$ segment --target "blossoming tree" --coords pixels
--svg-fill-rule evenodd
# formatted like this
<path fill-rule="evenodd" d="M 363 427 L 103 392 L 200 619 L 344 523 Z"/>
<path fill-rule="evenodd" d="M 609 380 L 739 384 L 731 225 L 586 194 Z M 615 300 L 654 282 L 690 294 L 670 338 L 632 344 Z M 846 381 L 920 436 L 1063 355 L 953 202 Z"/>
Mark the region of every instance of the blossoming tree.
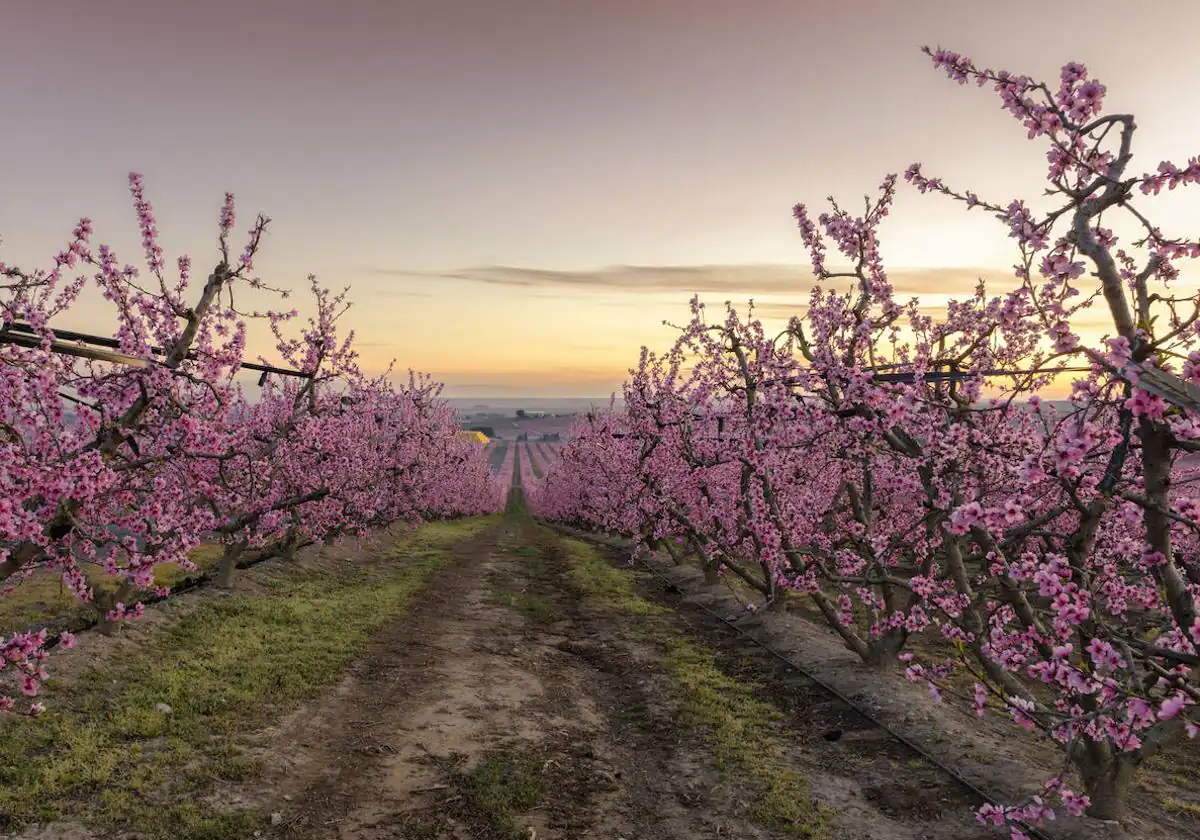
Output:
<path fill-rule="evenodd" d="M 317 312 L 298 338 L 285 338 L 285 325 L 296 312 L 238 310 L 237 301 L 247 290 L 287 298 L 287 291 L 271 289 L 250 273 L 269 220 L 257 216 L 240 256 L 229 248 L 236 215 L 231 193 L 219 212 L 217 265 L 197 289 L 188 257 L 177 260 L 177 277 L 168 279 L 154 215 L 140 175 L 129 177 L 148 270 L 120 265 L 109 246 L 91 246 L 92 224 L 84 218 L 49 271 L 29 271 L 0 262 L 0 581 L 8 593 L 34 574 L 56 573 L 82 601 L 93 603 L 108 626 L 143 609 L 127 602 L 154 583 L 154 567 L 166 563 L 194 569 L 188 553 L 215 532 L 228 546 L 221 574 L 226 581 L 242 548 L 282 541 L 290 551 L 301 539 L 324 539 L 398 521 L 478 513 L 498 508 L 483 453 L 457 441 L 458 421 L 430 381 L 411 377 L 408 388 L 392 386 L 388 376 L 367 377 L 358 369 L 351 336 L 339 341 L 334 325 L 345 301 L 312 284 Z M 33 698 L 46 675 L 47 633 L 43 629 L 0 638 L 0 676 Z M 247 319 L 266 320 L 277 335 L 279 353 L 294 369 L 263 379 L 261 400 L 249 400 L 234 376 L 244 367 Z M 54 321 L 77 304 L 89 277 L 68 275 L 83 268 L 116 315 L 115 340 L 87 344 L 68 331 L 55 332 Z M 92 565 L 118 580 L 113 593 L 93 587 L 85 572 Z M 18 708 L 8 690 L 0 690 L 0 710 Z"/>
<path fill-rule="evenodd" d="M 665 359 L 644 358 L 625 389 L 627 412 L 580 424 L 532 501 L 540 514 L 623 532 L 654 545 L 690 542 L 706 567 L 734 570 L 772 599 L 781 588 L 805 592 L 850 649 L 875 666 L 906 660 L 909 678 L 927 683 L 935 697 L 951 690 L 950 672 L 964 668 L 976 677 L 971 701 L 980 715 L 994 708 L 1059 743 L 1084 792 L 1071 791 L 1066 772 L 1047 782 L 1047 794 L 1008 808 L 984 808 L 981 820 L 1038 822 L 1052 815 L 1051 801 L 1074 813 L 1120 818 L 1134 769 L 1178 738 L 1194 734 L 1200 636 L 1197 502 L 1189 491 L 1197 475 L 1187 458 L 1200 444 L 1200 296 L 1175 288 L 1181 260 L 1200 256 L 1200 243 L 1169 238 L 1134 204 L 1134 193 L 1153 194 L 1200 180 L 1200 160 L 1130 176 L 1134 117 L 1101 113 L 1105 89 L 1078 64 L 1067 64 L 1054 88 L 1005 71 L 981 70 L 956 53 L 928 50 L 936 66 L 961 83 L 989 84 L 1032 139 L 1046 140 L 1051 209 L 1039 216 L 1023 201 L 992 203 L 909 168 L 905 181 L 999 217 L 1020 251 L 1012 287 L 990 295 L 982 285 L 934 319 L 917 301 L 897 302 L 885 269 L 878 233 L 891 208 L 897 178 L 890 175 L 860 218 L 837 205 L 814 220 L 804 204 L 794 211 L 818 281 L 805 312 L 772 339 L 754 317 L 707 324 L 701 304 Z M 944 657 L 919 662 L 903 648 L 917 631 L 938 637 Z M 1097 308 L 1106 311 L 1112 330 L 1089 341 L 1082 319 Z M 1069 399 L 1056 407 L 1043 397 L 1072 375 Z M 827 268 L 827 242 L 849 268 Z"/>

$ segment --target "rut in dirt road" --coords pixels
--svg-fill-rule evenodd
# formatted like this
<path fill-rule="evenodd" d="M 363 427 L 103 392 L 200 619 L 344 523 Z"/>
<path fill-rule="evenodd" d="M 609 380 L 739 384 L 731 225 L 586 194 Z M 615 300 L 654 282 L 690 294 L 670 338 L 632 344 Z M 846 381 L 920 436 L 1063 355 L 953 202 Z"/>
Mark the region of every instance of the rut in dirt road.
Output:
<path fill-rule="evenodd" d="M 983 838 L 961 802 L 913 814 L 884 814 L 855 792 L 851 781 L 822 774 L 770 705 L 718 668 L 719 658 L 671 624 L 671 616 L 633 593 L 630 571 L 614 568 L 591 548 L 559 537 L 517 514 L 489 532 L 456 547 L 456 563 L 442 572 L 418 606 L 376 639 L 373 653 L 290 734 L 298 750 L 287 772 L 273 782 L 279 824 L 271 834 L 301 838 L 479 838 L 487 840 L 605 838 L 860 838 Z"/>

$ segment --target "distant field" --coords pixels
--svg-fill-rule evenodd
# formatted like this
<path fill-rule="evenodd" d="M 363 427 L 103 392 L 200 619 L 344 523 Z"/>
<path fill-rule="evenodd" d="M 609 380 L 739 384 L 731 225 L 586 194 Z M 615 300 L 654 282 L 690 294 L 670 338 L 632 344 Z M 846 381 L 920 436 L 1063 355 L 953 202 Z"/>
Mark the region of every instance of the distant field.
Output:
<path fill-rule="evenodd" d="M 514 440 L 524 433 L 528 433 L 533 438 L 551 434 L 556 434 L 563 438 L 569 435 L 571 426 L 575 419 L 575 414 L 537 418 L 520 418 L 513 416 L 512 411 L 505 414 L 475 415 L 465 411 L 461 414 L 463 428 L 486 428 L 491 430 L 497 438 L 504 440 Z"/>

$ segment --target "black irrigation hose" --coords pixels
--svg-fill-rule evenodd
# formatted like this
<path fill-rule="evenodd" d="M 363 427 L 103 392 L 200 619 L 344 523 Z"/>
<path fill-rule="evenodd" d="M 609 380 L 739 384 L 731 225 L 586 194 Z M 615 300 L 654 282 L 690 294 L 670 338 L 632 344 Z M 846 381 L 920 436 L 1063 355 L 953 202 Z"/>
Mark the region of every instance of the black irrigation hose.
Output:
<path fill-rule="evenodd" d="M 805 677 L 824 691 L 838 699 L 891 737 L 911 750 L 979 798 L 995 807 L 1004 807 L 998 801 L 954 770 L 943 763 L 917 744 L 879 720 L 876 716 L 831 685 L 781 652 L 750 634 L 735 623 L 700 603 L 692 601 L 691 604 L 721 622 L 740 636 L 756 645 L 787 666 Z M 679 587 L 655 567 L 643 560 L 635 560 L 639 565 L 649 571 L 668 587 L 680 591 Z M 1013 820 L 1025 833 L 1036 840 L 1053 840 L 1048 835 L 1036 828 L 1018 820 Z M 575 535 L 612 547 L 597 536 L 582 531 Z M 560 527 L 552 523 L 547 523 L 553 528 L 562 532 Z"/>

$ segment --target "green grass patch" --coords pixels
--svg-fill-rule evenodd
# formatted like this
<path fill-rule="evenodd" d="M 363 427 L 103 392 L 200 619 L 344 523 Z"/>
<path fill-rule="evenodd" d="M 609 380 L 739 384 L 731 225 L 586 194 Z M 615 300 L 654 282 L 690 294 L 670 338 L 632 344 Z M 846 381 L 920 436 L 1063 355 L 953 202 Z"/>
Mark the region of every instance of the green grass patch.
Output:
<path fill-rule="evenodd" d="M 501 573 L 492 573 L 489 600 L 493 603 L 518 611 L 535 623 L 551 623 L 559 618 L 559 611 L 552 599 L 533 590 L 538 583 L 544 583 L 552 573 L 544 551 L 538 547 L 505 540 L 501 545 L 502 550 L 522 559 L 516 575 L 512 576 Z"/>
<path fill-rule="evenodd" d="M 231 595 L 201 602 L 193 612 L 159 631 L 112 666 L 85 672 L 74 685 L 49 689 L 45 702 L 50 710 L 38 719 L 15 719 L 0 731 L 0 831 L 30 822 L 70 817 L 101 828 L 130 830 L 140 837 L 188 840 L 246 837 L 262 825 L 262 816 L 210 808 L 200 798 L 218 781 L 235 782 L 255 775 L 259 769 L 243 752 L 244 736 L 273 722 L 336 681 L 365 648 L 373 632 L 400 615 L 436 572 L 451 562 L 450 547 L 495 523 L 493 518 L 427 524 L 384 550 L 393 563 L 351 567 L 333 574 L 284 565 L 255 571 L 271 592 L 267 596 Z"/>
<path fill-rule="evenodd" d="M 95 616 L 95 609 L 79 600 L 63 583 L 60 575 L 49 571 L 40 571 L 15 586 L 12 592 L 0 596 L 0 635 L 51 624 L 55 629 L 76 629 L 87 625 Z M 222 546 L 205 544 L 192 551 L 191 558 L 198 568 L 196 572 L 187 571 L 174 564 L 161 564 L 154 568 L 155 587 L 171 587 L 194 575 L 215 570 L 222 553 Z M 82 564 L 81 568 L 92 587 L 100 592 L 114 592 L 118 582 L 115 577 L 106 573 L 100 565 Z"/>
<path fill-rule="evenodd" d="M 1200 820 L 1200 804 L 1186 802 L 1173 798 L 1169 798 L 1164 801 L 1163 806 L 1165 810 L 1177 814 L 1185 815 L 1194 819 Z"/>
<path fill-rule="evenodd" d="M 510 581 L 498 581 L 493 587 L 488 599 L 494 604 L 518 611 L 532 621 L 539 623 L 551 623 L 558 619 L 558 611 L 550 600 L 518 588 L 517 584 Z"/>
<path fill-rule="evenodd" d="M 568 561 L 568 580 L 591 601 L 605 609 L 629 616 L 652 616 L 665 614 L 668 609 L 641 598 L 636 591 L 634 570 L 624 571 L 614 568 L 591 546 L 581 541 L 562 537 L 560 541 Z"/>
<path fill-rule="evenodd" d="M 814 839 L 828 837 L 831 816 L 813 800 L 803 777 L 788 762 L 786 734 L 782 730 L 782 714 L 775 707 L 756 698 L 753 684 L 731 678 L 720 668 L 716 654 L 706 646 L 692 642 L 671 626 L 666 608 L 643 599 L 636 591 L 634 573 L 614 568 L 591 546 L 578 540 L 561 539 L 569 564 L 568 578 L 594 608 L 637 619 L 624 629 L 633 637 L 654 643 L 662 652 L 661 660 L 676 690 L 676 722 L 699 736 L 721 769 L 747 780 L 757 793 L 751 804 L 751 816 L 760 824 L 785 831 L 790 836 Z"/>
<path fill-rule="evenodd" d="M 494 832 L 503 837 L 524 837 L 515 817 L 534 808 L 540 800 L 543 792 L 542 765 L 531 755 L 510 751 L 498 751 L 487 754 L 469 771 L 458 775 L 455 781 L 466 802 L 466 807 L 474 818 L 483 822 Z"/>
<path fill-rule="evenodd" d="M 511 487 L 506 500 L 505 515 L 511 518 L 520 519 L 529 518 L 529 511 L 527 503 L 524 497 L 522 487 L 518 486 Z"/>
<path fill-rule="evenodd" d="M 775 707 L 756 699 L 753 684 L 733 680 L 721 670 L 711 650 L 676 637 L 666 639 L 667 652 L 663 660 L 680 692 L 678 719 L 684 726 L 704 733 L 703 738 L 721 769 L 750 777 L 760 788 L 759 797 L 751 802 L 751 814 L 757 822 L 782 828 L 797 837 L 817 838 L 826 836 L 827 818 L 808 793 L 804 778 L 788 764 L 784 742 L 778 733 L 782 714 Z"/>
<path fill-rule="evenodd" d="M 419 524 L 411 533 L 405 535 L 394 547 L 394 551 L 401 554 L 409 554 L 423 550 L 446 550 L 461 542 L 478 536 L 499 523 L 502 517 L 498 514 L 467 519 L 436 521 Z"/>

